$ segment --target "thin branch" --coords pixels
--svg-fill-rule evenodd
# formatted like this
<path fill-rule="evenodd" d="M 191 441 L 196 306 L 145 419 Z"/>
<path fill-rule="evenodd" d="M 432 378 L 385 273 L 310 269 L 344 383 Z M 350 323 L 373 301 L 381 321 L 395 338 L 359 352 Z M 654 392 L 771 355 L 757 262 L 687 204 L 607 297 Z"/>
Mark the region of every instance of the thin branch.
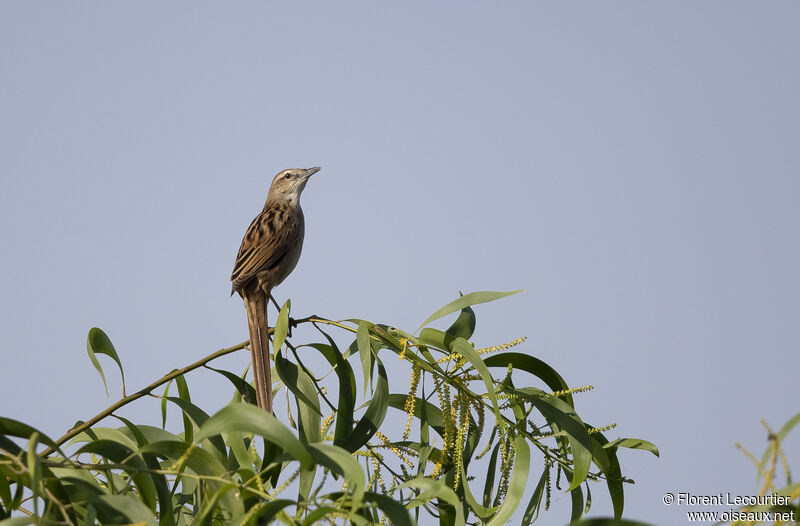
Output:
<path fill-rule="evenodd" d="M 80 425 L 70 430 L 55 442 L 56 446 L 61 446 L 68 441 L 112 414 L 113 412 L 130 403 L 151 393 L 152 391 L 174 379 L 202 366 L 215 359 L 242 349 L 246 347 L 249 342 L 244 342 L 235 346 L 219 350 L 190 365 L 173 371 L 133 394 L 125 396 L 104 410 Z M 39 456 L 48 456 L 54 452 L 54 448 L 46 448 Z"/>

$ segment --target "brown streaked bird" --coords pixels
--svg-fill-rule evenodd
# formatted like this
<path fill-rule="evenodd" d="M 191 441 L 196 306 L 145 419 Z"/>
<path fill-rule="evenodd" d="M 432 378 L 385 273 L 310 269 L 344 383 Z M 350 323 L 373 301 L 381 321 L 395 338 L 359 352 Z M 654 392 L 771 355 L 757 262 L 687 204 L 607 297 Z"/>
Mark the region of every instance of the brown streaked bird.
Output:
<path fill-rule="evenodd" d="M 299 202 L 300 196 L 310 176 L 319 171 L 320 166 L 307 169 L 286 169 L 277 174 L 271 184 L 263 210 L 252 222 L 246 232 L 239 250 L 231 277 L 232 285 L 231 295 L 238 291 L 244 301 L 247 313 L 253 374 L 258 406 L 272 413 L 272 393 L 267 316 L 267 302 L 271 296 L 271 290 L 282 282 L 294 269 L 300 257 L 304 235 L 304 217 Z"/>

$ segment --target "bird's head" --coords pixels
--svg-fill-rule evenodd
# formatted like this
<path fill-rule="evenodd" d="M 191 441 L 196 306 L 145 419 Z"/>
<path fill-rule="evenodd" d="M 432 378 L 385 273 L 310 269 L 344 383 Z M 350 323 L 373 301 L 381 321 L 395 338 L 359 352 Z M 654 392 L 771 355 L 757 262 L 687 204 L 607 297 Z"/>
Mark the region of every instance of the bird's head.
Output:
<path fill-rule="evenodd" d="M 296 203 L 310 176 L 319 171 L 321 167 L 314 167 L 307 169 L 292 168 L 284 170 L 277 174 L 273 180 L 269 190 L 268 200 L 280 200 L 294 202 Z"/>

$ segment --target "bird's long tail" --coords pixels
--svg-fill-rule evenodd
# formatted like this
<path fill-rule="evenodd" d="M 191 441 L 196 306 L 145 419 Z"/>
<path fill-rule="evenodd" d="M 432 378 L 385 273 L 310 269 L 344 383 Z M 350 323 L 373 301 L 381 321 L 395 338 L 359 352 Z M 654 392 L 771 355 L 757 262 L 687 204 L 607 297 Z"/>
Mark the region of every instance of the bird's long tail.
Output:
<path fill-rule="evenodd" d="M 257 399 L 257 405 L 272 414 L 272 391 L 269 348 L 269 339 L 267 319 L 267 297 L 262 294 L 254 294 L 244 298 L 247 314 L 250 337 L 250 346 L 254 383 Z"/>

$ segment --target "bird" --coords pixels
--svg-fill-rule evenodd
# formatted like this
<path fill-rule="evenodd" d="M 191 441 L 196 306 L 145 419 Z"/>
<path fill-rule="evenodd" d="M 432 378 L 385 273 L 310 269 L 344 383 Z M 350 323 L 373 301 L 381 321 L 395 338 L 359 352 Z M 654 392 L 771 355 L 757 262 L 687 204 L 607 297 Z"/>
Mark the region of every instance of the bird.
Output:
<path fill-rule="evenodd" d="M 272 414 L 272 393 L 267 316 L 267 303 L 271 296 L 272 289 L 279 285 L 296 267 L 301 253 L 305 231 L 304 216 L 299 203 L 300 196 L 311 176 L 321 170 L 320 166 L 306 169 L 292 168 L 279 172 L 272 181 L 263 210 L 255 218 L 247 229 L 238 252 L 230 279 L 232 283 L 231 297 L 236 291 L 242 296 L 246 309 L 250 340 L 251 357 L 257 405 Z"/>

